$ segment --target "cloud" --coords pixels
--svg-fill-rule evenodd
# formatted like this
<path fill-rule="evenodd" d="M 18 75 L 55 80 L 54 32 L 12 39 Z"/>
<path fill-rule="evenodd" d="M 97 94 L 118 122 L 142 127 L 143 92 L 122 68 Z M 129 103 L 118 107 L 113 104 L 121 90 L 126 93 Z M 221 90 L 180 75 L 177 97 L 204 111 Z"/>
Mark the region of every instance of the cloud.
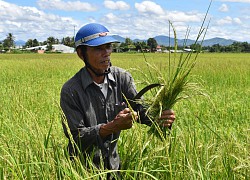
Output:
<path fill-rule="evenodd" d="M 233 21 L 237 24 L 242 24 L 242 22 L 240 18 L 233 18 Z"/>
<path fill-rule="evenodd" d="M 181 22 L 189 22 L 187 23 L 196 22 L 201 22 L 205 15 L 195 12 L 188 12 L 174 11 L 170 11 L 172 12 L 167 12 L 166 14 L 166 18 L 170 20 L 176 22 L 174 21 Z"/>
<path fill-rule="evenodd" d="M 177 33 L 177 38 L 184 38 L 188 27 L 191 28 L 189 39 L 195 39 L 199 28 L 205 15 L 205 14 L 198 11 L 170 11 L 151 1 L 140 1 L 140 3 L 135 3 L 135 11 L 119 11 L 121 8 L 106 14 L 107 9 L 103 8 L 101 12 L 96 13 L 98 16 L 93 15 L 93 13 L 86 13 L 87 15 L 79 21 L 74 19 L 71 17 L 65 17 L 50 13 L 47 13 L 37 7 L 19 6 L 0 0 L 0 40 L 4 39 L 8 33 L 13 33 L 17 40 L 20 39 L 24 40 L 37 38 L 40 41 L 46 40 L 48 37 L 52 36 L 59 39 L 63 37 L 74 35 L 74 28 L 78 29 L 82 25 L 88 22 L 98 22 L 103 24 L 110 30 L 111 34 L 116 34 L 133 39 L 146 39 L 160 35 L 169 35 L 168 20 L 172 21 Z M 244 39 L 249 41 L 247 30 L 250 29 L 249 22 L 250 17 L 247 11 L 243 17 L 230 15 L 216 21 L 215 16 L 212 20 L 208 31 L 206 35 L 206 39 L 216 37 L 226 37 L 237 40 Z M 114 0 L 115 6 L 117 7 L 118 1 Z M 62 2 L 62 0 L 57 0 L 57 2 Z"/>
<path fill-rule="evenodd" d="M 137 12 L 144 13 L 152 13 L 158 15 L 163 15 L 165 13 L 161 6 L 155 3 L 156 2 L 148 1 L 144 1 L 141 3 L 135 3 L 135 8 L 139 11 Z"/>
<path fill-rule="evenodd" d="M 158 35 L 169 35 L 169 25 L 168 20 L 172 21 L 177 33 L 178 38 L 185 38 L 185 36 L 188 26 L 192 24 L 189 23 L 195 22 L 193 23 L 199 22 L 201 23 L 204 15 L 196 12 L 188 13 L 175 11 L 171 12 L 168 12 L 164 15 L 155 15 L 136 13 L 131 14 L 127 13 L 122 13 L 117 16 L 116 14 L 110 13 L 102 17 L 101 23 L 108 25 L 109 29 L 112 34 L 117 34 L 124 37 L 128 37 L 132 39 L 147 39 L 151 37 L 154 37 Z M 190 35 L 190 38 L 196 38 L 197 33 L 198 29 L 192 26 L 193 35 Z"/>
<path fill-rule="evenodd" d="M 229 16 L 226 17 L 217 21 L 217 24 L 220 25 L 232 24 L 233 20 L 234 19 Z"/>
<path fill-rule="evenodd" d="M 80 23 L 69 17 L 61 17 L 57 15 L 44 13 L 45 12 L 41 11 L 34 7 L 20 6 L 2 1 L 0 0 L 0 31 L 8 33 L 12 33 L 17 39 L 21 39 L 26 40 L 31 38 L 32 39 L 36 38 L 42 40 L 50 36 L 54 36 L 58 38 L 68 36 L 73 36 L 73 30 L 75 25 Z M 6 37 L 0 37 L 1 39 Z"/>
<path fill-rule="evenodd" d="M 117 17 L 119 16 L 117 16 L 112 13 L 109 13 L 105 15 L 103 20 L 109 22 L 107 23 L 112 24 L 119 23 L 120 22 L 120 18 Z"/>
<path fill-rule="evenodd" d="M 228 12 L 229 11 L 229 7 L 225 4 L 222 4 L 219 9 L 219 11 L 224 12 Z"/>
<path fill-rule="evenodd" d="M 109 9 L 116 10 L 129 10 L 130 8 L 129 4 L 127 4 L 127 3 L 123 1 L 119 1 L 115 2 L 110 0 L 105 0 L 104 2 L 104 6 Z"/>
<path fill-rule="evenodd" d="M 228 25 L 235 24 L 233 23 L 240 25 L 238 24 L 242 24 L 242 22 L 240 18 L 233 18 L 229 16 L 226 17 L 217 21 L 217 25 L 221 26 L 222 25 Z"/>
<path fill-rule="evenodd" d="M 203 14 L 195 12 L 191 12 L 173 11 L 164 11 L 164 9 L 159 5 L 154 2 L 148 1 L 144 1 L 141 3 L 135 3 L 135 7 L 139 13 L 139 14 L 143 14 L 143 19 L 148 19 L 152 22 L 158 20 L 168 21 L 168 20 L 176 22 L 200 22 L 204 16 Z"/>
<path fill-rule="evenodd" d="M 95 11 L 98 9 L 93 5 L 91 4 L 86 2 L 76 1 L 68 1 L 54 0 L 38 0 L 37 3 L 40 8 L 45 9 L 53 9 L 67 11 L 83 11 L 88 12 Z"/>

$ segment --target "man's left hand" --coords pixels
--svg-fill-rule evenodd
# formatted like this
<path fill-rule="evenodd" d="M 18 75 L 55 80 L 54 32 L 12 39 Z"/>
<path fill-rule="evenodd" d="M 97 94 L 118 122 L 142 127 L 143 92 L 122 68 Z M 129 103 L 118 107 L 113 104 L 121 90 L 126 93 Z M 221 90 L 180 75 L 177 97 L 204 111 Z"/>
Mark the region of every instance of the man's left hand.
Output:
<path fill-rule="evenodd" d="M 159 119 L 159 123 L 164 127 L 171 127 L 173 123 L 175 120 L 175 115 L 174 111 L 170 109 L 171 110 L 164 110 L 162 113 L 161 117 Z"/>

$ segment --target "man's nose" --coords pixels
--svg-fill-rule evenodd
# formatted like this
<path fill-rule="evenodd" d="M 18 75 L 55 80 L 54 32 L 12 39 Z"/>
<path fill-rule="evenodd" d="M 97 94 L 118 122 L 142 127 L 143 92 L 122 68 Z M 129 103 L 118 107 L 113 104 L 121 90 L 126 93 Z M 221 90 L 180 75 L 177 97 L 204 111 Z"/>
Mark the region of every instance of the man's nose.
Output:
<path fill-rule="evenodd" d="M 112 48 L 104 48 L 104 52 L 108 54 L 111 54 L 112 50 Z"/>

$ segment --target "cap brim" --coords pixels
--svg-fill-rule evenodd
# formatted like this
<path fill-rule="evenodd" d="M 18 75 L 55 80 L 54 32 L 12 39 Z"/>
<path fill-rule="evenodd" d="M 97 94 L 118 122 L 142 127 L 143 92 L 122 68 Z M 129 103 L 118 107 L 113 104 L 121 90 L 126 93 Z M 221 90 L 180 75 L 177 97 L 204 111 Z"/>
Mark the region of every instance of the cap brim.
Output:
<path fill-rule="evenodd" d="M 79 45 L 95 46 L 99 46 L 104 44 L 113 43 L 118 43 L 120 42 L 111 36 L 105 36 L 103 37 L 99 37 L 88 41 L 80 44 Z"/>

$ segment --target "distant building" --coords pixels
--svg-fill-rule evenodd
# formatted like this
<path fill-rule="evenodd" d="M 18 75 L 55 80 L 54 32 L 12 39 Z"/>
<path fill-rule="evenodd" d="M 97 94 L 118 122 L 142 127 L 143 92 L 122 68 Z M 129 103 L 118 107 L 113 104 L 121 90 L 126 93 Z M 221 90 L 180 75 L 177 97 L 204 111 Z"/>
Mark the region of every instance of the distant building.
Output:
<path fill-rule="evenodd" d="M 26 48 L 26 50 L 34 51 L 41 50 L 47 50 L 47 45 L 42 45 L 44 46 L 40 46 L 30 47 Z"/>
<path fill-rule="evenodd" d="M 188 48 L 182 49 L 186 52 L 195 52 L 195 50 Z"/>
<path fill-rule="evenodd" d="M 156 52 L 162 52 L 162 49 L 160 45 L 157 45 L 156 50 Z"/>
<path fill-rule="evenodd" d="M 170 50 L 170 53 L 183 53 L 185 51 L 181 50 Z"/>
<path fill-rule="evenodd" d="M 56 45 L 52 45 L 52 51 L 54 52 L 69 53 L 74 53 L 75 51 L 75 49 L 71 47 L 61 44 L 54 44 Z"/>
<path fill-rule="evenodd" d="M 70 53 L 74 53 L 75 51 L 76 50 L 72 47 L 67 46 L 62 44 L 56 44 L 52 45 L 52 52 Z M 47 46 L 48 45 L 44 45 L 42 46 L 38 46 L 26 48 L 26 50 L 35 51 L 39 53 L 42 53 L 48 49 Z"/>

